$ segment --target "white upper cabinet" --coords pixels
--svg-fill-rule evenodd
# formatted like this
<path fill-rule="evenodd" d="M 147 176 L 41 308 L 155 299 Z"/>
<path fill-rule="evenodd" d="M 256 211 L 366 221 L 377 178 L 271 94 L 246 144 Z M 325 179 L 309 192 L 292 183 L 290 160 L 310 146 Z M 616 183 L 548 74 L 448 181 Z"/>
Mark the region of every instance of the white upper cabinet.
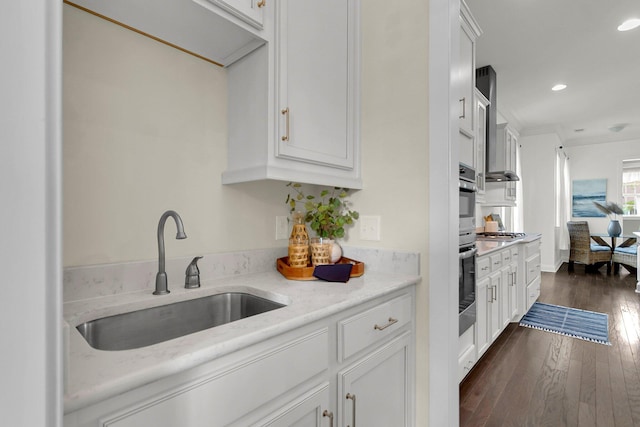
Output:
<path fill-rule="evenodd" d="M 207 0 L 210 2 L 225 10 L 247 23 L 258 29 L 263 29 L 263 12 L 267 6 L 267 0 Z M 269 5 L 271 8 L 271 4 L 277 0 L 269 0 Z"/>
<path fill-rule="evenodd" d="M 486 144 L 486 129 L 487 109 L 489 102 L 479 90 L 475 89 L 474 92 L 476 101 L 474 114 L 475 114 L 476 129 L 475 146 L 475 161 L 477 193 L 476 199 L 478 203 L 484 202 L 485 192 Z"/>
<path fill-rule="evenodd" d="M 278 123 L 277 156 L 353 170 L 354 164 L 353 147 L 354 137 L 349 115 L 353 97 L 348 95 L 354 83 L 350 81 L 350 34 L 351 26 L 348 18 L 352 13 L 353 3 L 342 0 L 327 0 L 321 3 L 297 0 L 281 0 L 278 9 L 276 31 L 276 51 L 279 74 L 277 79 L 278 105 L 280 112 Z"/>
<path fill-rule="evenodd" d="M 207 60 L 226 66 L 241 58 L 265 43 L 267 35 L 255 29 L 262 27 L 261 18 L 264 8 L 250 7 L 251 0 L 155 0 L 151 3 L 146 0 L 71 0 L 69 4 L 103 17 Z"/>
<path fill-rule="evenodd" d="M 517 131 L 511 127 L 507 123 L 497 124 L 496 147 L 496 152 L 498 164 L 504 165 L 505 170 L 516 171 L 517 153 L 517 147 L 519 135 Z M 502 181 L 500 182 L 487 182 L 485 195 L 483 204 L 490 206 L 516 206 L 517 200 L 517 181 Z"/>
<path fill-rule="evenodd" d="M 459 108 L 459 122 L 460 132 L 470 138 L 474 138 L 474 100 L 475 78 L 475 47 L 476 39 L 480 36 L 481 31 L 465 2 L 461 0 L 460 5 L 460 32 L 459 40 L 460 44 L 459 61 L 459 77 L 460 85 Z"/>
<path fill-rule="evenodd" d="M 267 179 L 272 179 L 361 189 L 359 142 L 359 62 L 360 52 L 359 29 L 359 2 L 354 0 L 330 0 L 320 3 L 307 0 L 282 0 L 274 4 L 274 10 L 267 8 L 265 22 L 273 21 L 274 42 L 262 47 L 228 68 L 229 96 L 229 145 L 227 170 L 223 173 L 222 181 L 226 184 Z"/>

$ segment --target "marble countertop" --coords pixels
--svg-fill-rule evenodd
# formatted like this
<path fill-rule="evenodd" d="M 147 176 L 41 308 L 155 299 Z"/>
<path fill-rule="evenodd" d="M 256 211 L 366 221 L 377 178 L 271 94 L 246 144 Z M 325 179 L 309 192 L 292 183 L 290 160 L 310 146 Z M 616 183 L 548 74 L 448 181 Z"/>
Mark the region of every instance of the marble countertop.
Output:
<path fill-rule="evenodd" d="M 350 279 L 348 283 L 333 283 L 318 281 L 290 281 L 275 271 L 201 282 L 203 287 L 196 289 L 186 289 L 172 286 L 170 295 L 155 296 L 146 290 L 64 303 L 65 336 L 67 356 L 65 362 L 66 373 L 64 411 L 69 413 L 134 388 L 193 367 L 365 302 L 419 282 L 421 276 L 366 271 L 362 277 Z M 286 307 L 140 349 L 117 351 L 102 351 L 91 348 L 75 327 L 87 321 L 111 315 L 210 295 L 227 291 L 248 292 L 287 304 Z"/>
<path fill-rule="evenodd" d="M 481 256 L 486 255 L 499 250 L 521 243 L 529 243 L 539 239 L 543 236 L 539 233 L 527 233 L 524 237 L 514 240 L 509 241 L 491 240 L 486 240 L 478 239 L 476 242 L 476 246 L 478 251 L 476 255 Z"/>

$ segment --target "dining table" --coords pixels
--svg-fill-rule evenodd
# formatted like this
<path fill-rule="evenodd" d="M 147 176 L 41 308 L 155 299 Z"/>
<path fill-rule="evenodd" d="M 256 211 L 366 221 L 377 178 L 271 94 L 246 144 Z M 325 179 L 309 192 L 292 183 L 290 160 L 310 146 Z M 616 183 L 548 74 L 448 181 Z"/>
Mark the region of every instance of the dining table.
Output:
<path fill-rule="evenodd" d="M 615 249 L 621 247 L 627 247 L 636 244 L 637 236 L 633 234 L 624 234 L 617 236 L 612 236 L 607 233 L 591 233 L 590 237 L 594 241 L 599 245 L 609 247 L 611 252 L 612 257 Z M 608 263 L 608 271 L 613 270 L 615 266 L 613 264 L 613 258 Z M 624 239 L 620 245 L 616 245 L 618 237 Z M 604 240 L 605 238 L 609 238 L 611 243 Z"/>

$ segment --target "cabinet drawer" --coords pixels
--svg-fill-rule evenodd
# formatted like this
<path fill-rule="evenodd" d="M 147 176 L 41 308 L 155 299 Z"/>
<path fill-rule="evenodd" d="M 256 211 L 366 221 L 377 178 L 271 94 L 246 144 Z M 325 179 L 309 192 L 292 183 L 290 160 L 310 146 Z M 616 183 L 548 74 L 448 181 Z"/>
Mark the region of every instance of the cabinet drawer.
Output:
<path fill-rule="evenodd" d="M 527 287 L 527 306 L 526 311 L 528 311 L 536 300 L 540 297 L 540 287 L 541 281 L 540 276 L 531 282 Z"/>
<path fill-rule="evenodd" d="M 512 254 L 510 250 L 504 250 L 502 253 L 502 265 L 506 266 L 510 264 L 512 261 Z"/>
<path fill-rule="evenodd" d="M 511 262 L 515 263 L 518 262 L 519 254 L 519 245 L 515 245 L 515 247 L 510 249 L 511 257 Z"/>
<path fill-rule="evenodd" d="M 475 327 L 472 326 L 459 337 L 459 357 L 461 357 L 469 348 L 474 346 L 475 342 L 475 332 L 474 334 Z"/>
<path fill-rule="evenodd" d="M 363 349 L 390 336 L 403 326 L 411 322 L 413 306 L 413 301 L 411 295 L 405 295 L 391 300 L 361 313 L 338 322 L 338 354 L 340 361 L 348 358 Z"/>
<path fill-rule="evenodd" d="M 534 255 L 539 253 L 540 249 L 541 242 L 540 240 L 536 240 L 525 245 L 525 258 L 528 258 Z"/>
<path fill-rule="evenodd" d="M 498 254 L 491 255 L 490 259 L 491 261 L 491 271 L 494 272 L 499 270 L 502 266 L 502 253 L 498 253 Z"/>
<path fill-rule="evenodd" d="M 458 362 L 458 379 L 460 383 L 470 371 L 475 364 L 477 359 L 476 354 L 475 346 L 472 346 L 467 349 L 467 351 L 460 356 Z"/>
<path fill-rule="evenodd" d="M 526 282 L 531 283 L 535 279 L 540 277 L 540 269 L 541 271 L 540 262 L 540 256 L 538 253 L 536 256 L 532 257 L 526 261 Z"/>
<path fill-rule="evenodd" d="M 478 279 L 482 278 L 486 276 L 490 273 L 491 269 L 491 262 L 490 257 L 486 256 L 484 257 L 480 257 L 476 259 L 476 265 L 477 275 Z"/>
<path fill-rule="evenodd" d="M 320 373 L 328 369 L 328 328 L 323 328 L 243 361 L 177 389 L 170 390 L 148 401 L 143 402 L 100 420 L 98 425 L 102 427 L 138 427 L 142 426 L 167 427 L 183 426 L 200 427 L 215 425 L 226 425 Z"/>

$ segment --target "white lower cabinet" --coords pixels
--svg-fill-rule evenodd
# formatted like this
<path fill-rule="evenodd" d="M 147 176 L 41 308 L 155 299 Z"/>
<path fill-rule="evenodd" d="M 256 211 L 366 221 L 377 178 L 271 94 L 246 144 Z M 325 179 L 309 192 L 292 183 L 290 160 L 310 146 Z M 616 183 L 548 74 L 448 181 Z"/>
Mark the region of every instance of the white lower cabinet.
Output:
<path fill-rule="evenodd" d="M 410 419 L 411 367 L 411 333 L 407 331 L 387 344 L 353 364 L 338 374 L 339 401 L 338 405 L 339 415 L 339 421 L 337 425 L 353 427 L 357 425 L 376 427 L 385 427 L 389 426 L 406 427 L 411 426 Z M 384 390 L 380 388 L 379 384 L 385 384 Z"/>
<path fill-rule="evenodd" d="M 458 382 L 462 381 L 470 371 L 473 366 L 475 365 L 477 358 L 475 342 L 476 333 L 476 324 L 462 334 L 459 338 L 459 347 L 458 370 Z"/>
<path fill-rule="evenodd" d="M 520 255 L 518 245 L 514 247 L 506 248 L 477 258 L 476 267 L 477 282 L 476 286 L 477 322 L 476 348 L 478 358 L 484 353 L 510 322 L 516 320 L 518 311 L 518 296 L 522 291 L 518 289 L 523 286 L 518 276 Z"/>
<path fill-rule="evenodd" d="M 504 294 L 503 293 L 502 271 L 497 271 L 499 272 L 492 273 L 489 278 L 489 294 L 490 292 L 489 300 L 488 313 L 489 337 L 492 343 L 498 337 L 504 328 L 504 323 L 502 319 L 502 313 L 503 311 L 501 306 Z"/>
<path fill-rule="evenodd" d="M 482 279 L 477 282 L 476 287 L 477 291 L 476 296 L 477 318 L 476 325 L 476 345 L 478 358 L 488 349 L 488 348 L 491 343 L 489 331 L 489 326 L 490 320 L 489 316 L 491 305 L 489 287 L 490 281 L 488 277 Z"/>
<path fill-rule="evenodd" d="M 541 255 L 540 250 L 541 240 L 536 240 L 526 244 L 524 250 L 524 281 L 526 290 L 522 299 L 521 299 L 523 307 L 522 315 L 524 315 L 538 298 L 540 294 L 541 274 Z"/>
<path fill-rule="evenodd" d="M 503 249 L 476 257 L 476 312 L 477 318 L 475 326 L 459 337 L 460 349 L 458 364 L 459 368 L 459 380 L 462 380 L 480 358 L 510 322 L 517 322 L 538 298 L 540 294 L 540 239 L 522 244 L 518 243 Z M 470 331 L 475 332 L 474 340 L 468 335 Z M 519 273 L 524 270 L 524 274 Z"/>
<path fill-rule="evenodd" d="M 214 360 L 184 372 L 174 374 L 69 414 L 65 414 L 64 427 L 138 427 L 143 426 L 166 427 L 187 426 L 192 427 L 301 426 L 352 426 L 353 416 L 362 427 L 413 426 L 413 408 L 415 359 L 414 353 L 415 286 L 387 295 Z"/>
<path fill-rule="evenodd" d="M 518 296 L 522 293 L 521 289 L 524 287 L 524 283 L 520 280 L 519 269 L 519 245 L 516 245 L 515 248 L 510 249 L 511 259 L 509 266 L 509 280 L 508 284 L 509 288 L 509 315 L 510 321 L 517 321 L 519 311 L 518 300 Z"/>
<path fill-rule="evenodd" d="M 335 416 L 328 408 L 330 407 L 330 384 L 326 382 L 299 397 L 258 422 L 251 424 L 251 427 L 320 427 L 331 426 Z M 239 427 L 247 424 L 240 424 Z"/>

